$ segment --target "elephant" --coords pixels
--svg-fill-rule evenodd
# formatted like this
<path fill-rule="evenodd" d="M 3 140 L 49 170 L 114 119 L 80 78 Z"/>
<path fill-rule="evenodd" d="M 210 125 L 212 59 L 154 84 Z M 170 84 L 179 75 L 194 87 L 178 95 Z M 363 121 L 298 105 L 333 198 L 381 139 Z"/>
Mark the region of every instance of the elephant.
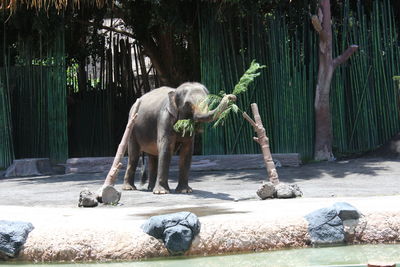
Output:
<path fill-rule="evenodd" d="M 192 159 L 194 134 L 182 136 L 182 133 L 177 133 L 173 128 L 174 124 L 179 120 L 186 119 L 192 119 L 196 122 L 211 122 L 217 117 L 227 108 L 230 101 L 236 101 L 235 95 L 225 95 L 219 105 L 215 109 L 210 111 L 201 104 L 209 93 L 205 86 L 196 82 L 185 82 L 176 89 L 168 87 L 161 87 L 148 92 L 138 99 L 132 107 L 130 111 L 130 116 L 136 113 L 137 117 L 128 142 L 128 163 L 122 188 L 124 190 L 136 190 L 134 183 L 135 173 L 142 151 L 148 156 L 148 170 L 149 182 L 148 189 L 153 191 L 154 194 L 166 194 L 170 192 L 168 181 L 168 177 L 170 164 L 173 153 L 178 144 L 180 146 L 179 153 L 179 179 L 175 192 L 180 193 L 191 193 L 192 189 L 188 183 L 188 177 Z"/>

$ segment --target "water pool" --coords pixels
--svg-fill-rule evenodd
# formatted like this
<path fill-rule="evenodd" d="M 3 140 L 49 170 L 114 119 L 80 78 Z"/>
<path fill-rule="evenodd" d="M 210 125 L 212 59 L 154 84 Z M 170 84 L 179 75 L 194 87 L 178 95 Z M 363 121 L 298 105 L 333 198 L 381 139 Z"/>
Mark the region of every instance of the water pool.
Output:
<path fill-rule="evenodd" d="M 365 266 L 369 262 L 385 262 L 400 263 L 400 245 L 361 245 L 318 248 L 293 249 L 255 253 L 217 256 L 203 257 L 176 257 L 147 260 L 136 262 L 96 263 L 51 264 L 42 264 L 0 263 L 1 267 L 31 266 L 40 267 L 48 267 L 52 266 L 59 267 L 101 267 L 105 266 L 118 267 L 170 267 L 203 266 L 246 267 L 250 266 L 275 267 L 293 267 L 326 266 Z"/>

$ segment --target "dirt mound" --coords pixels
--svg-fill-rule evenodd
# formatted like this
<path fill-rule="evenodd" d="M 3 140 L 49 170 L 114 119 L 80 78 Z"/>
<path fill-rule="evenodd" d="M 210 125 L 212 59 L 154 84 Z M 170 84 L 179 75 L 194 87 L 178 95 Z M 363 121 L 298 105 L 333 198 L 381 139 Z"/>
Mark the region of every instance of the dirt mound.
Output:
<path fill-rule="evenodd" d="M 394 159 L 400 159 L 400 133 L 396 134 L 393 138 L 383 145 L 377 149 L 367 154 L 367 156 L 374 157 L 378 157 Z"/>

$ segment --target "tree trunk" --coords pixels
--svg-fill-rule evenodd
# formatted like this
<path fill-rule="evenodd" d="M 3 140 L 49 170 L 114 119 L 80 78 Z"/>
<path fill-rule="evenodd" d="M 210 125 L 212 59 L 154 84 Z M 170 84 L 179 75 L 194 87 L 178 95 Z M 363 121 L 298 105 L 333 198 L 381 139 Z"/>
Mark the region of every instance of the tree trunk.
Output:
<path fill-rule="evenodd" d="M 315 110 L 315 141 L 314 160 L 333 160 L 334 158 L 332 151 L 332 147 L 333 139 L 331 117 L 330 102 L 329 100 L 331 83 L 334 71 L 336 67 L 343 63 L 358 49 L 358 45 L 352 45 L 341 55 L 334 59 L 332 56 L 332 38 L 331 17 L 330 0 L 319 0 L 318 15 L 315 15 L 311 18 L 314 29 L 319 33 L 319 67 L 314 106 Z"/>
<path fill-rule="evenodd" d="M 267 169 L 268 177 L 269 181 L 275 185 L 279 184 L 279 179 L 274 162 L 273 163 L 272 155 L 270 151 L 269 140 L 266 134 L 265 128 L 263 126 L 259 113 L 257 104 L 253 103 L 251 106 L 253 114 L 255 121 L 254 121 L 248 116 L 246 112 L 243 113 L 243 117 L 253 126 L 254 130 L 257 134 L 257 137 L 252 138 L 260 145 L 263 155 L 265 164 Z"/>
<path fill-rule="evenodd" d="M 126 128 L 120 143 L 117 150 L 112 166 L 106 178 L 104 183 L 103 188 L 107 186 L 114 186 L 115 183 L 117 179 L 117 177 L 119 170 L 122 166 L 122 165 L 121 161 L 126 151 L 127 146 L 135 121 L 135 120 L 137 116 L 137 111 L 139 107 L 141 100 L 139 97 L 134 105 L 131 110 Z"/>

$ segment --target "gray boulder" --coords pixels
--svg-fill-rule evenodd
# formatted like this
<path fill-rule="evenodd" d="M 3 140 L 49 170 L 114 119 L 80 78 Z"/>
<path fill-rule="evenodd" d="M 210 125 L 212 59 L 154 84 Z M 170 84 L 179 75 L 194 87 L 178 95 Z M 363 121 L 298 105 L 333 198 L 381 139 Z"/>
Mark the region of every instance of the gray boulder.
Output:
<path fill-rule="evenodd" d="M 344 242 L 345 236 L 343 224 L 341 220 L 337 215 L 336 209 L 331 208 L 323 208 L 315 211 L 305 216 L 309 224 L 308 229 L 310 236 L 312 244 L 322 245 L 327 244 L 335 244 Z"/>
<path fill-rule="evenodd" d="M 5 259 L 9 257 L 15 257 L 18 253 L 26 241 L 29 234 L 34 228 L 32 224 L 27 222 L 11 221 L 0 220 L 0 258 Z"/>
<path fill-rule="evenodd" d="M 290 186 L 293 193 L 294 197 L 302 197 L 303 195 L 303 193 L 300 188 L 297 184 L 291 184 Z"/>
<path fill-rule="evenodd" d="M 96 195 L 88 190 L 89 189 L 85 189 L 80 192 L 79 199 L 78 207 L 95 207 L 98 205 L 97 196 L 98 195 Z"/>
<path fill-rule="evenodd" d="M 182 254 L 186 251 L 190 249 L 191 244 L 194 237 L 193 232 L 190 227 L 188 227 L 178 224 L 178 225 L 167 228 L 164 231 L 164 240 L 165 246 L 172 255 Z"/>
<path fill-rule="evenodd" d="M 175 255 L 180 255 L 185 253 L 190 247 L 193 240 L 195 236 L 199 234 L 201 225 L 196 215 L 190 212 L 179 212 L 177 213 L 155 216 L 152 217 L 143 224 L 141 228 L 142 228 L 144 232 L 154 237 L 163 241 L 170 254 Z"/>
<path fill-rule="evenodd" d="M 308 229 L 312 245 L 324 245 L 345 243 L 350 235 L 346 231 L 344 226 L 345 222 L 352 222 L 352 226 L 358 223 L 358 219 L 360 215 L 356 208 L 349 204 L 344 202 L 338 202 L 331 206 L 331 207 L 319 209 L 305 216 L 305 217 L 308 222 Z"/>
<path fill-rule="evenodd" d="M 294 194 L 290 186 L 288 185 L 283 183 L 279 183 L 279 184 L 275 186 L 276 192 L 277 197 L 280 198 L 290 198 L 294 197 Z"/>
<path fill-rule="evenodd" d="M 297 184 L 293 184 L 279 183 L 276 185 L 270 182 L 266 182 L 262 184 L 262 185 L 257 191 L 257 195 L 263 200 L 270 198 L 290 198 L 301 197 L 303 194 L 301 190 Z"/>
<path fill-rule="evenodd" d="M 338 215 L 343 221 L 348 220 L 356 220 L 360 218 L 360 214 L 357 209 L 348 203 L 344 202 L 338 202 L 333 205 L 334 209 L 335 208 Z"/>
<path fill-rule="evenodd" d="M 272 198 L 275 196 L 276 190 L 274 184 L 270 182 L 264 182 L 261 187 L 257 190 L 257 195 L 263 200 L 270 198 Z"/>

